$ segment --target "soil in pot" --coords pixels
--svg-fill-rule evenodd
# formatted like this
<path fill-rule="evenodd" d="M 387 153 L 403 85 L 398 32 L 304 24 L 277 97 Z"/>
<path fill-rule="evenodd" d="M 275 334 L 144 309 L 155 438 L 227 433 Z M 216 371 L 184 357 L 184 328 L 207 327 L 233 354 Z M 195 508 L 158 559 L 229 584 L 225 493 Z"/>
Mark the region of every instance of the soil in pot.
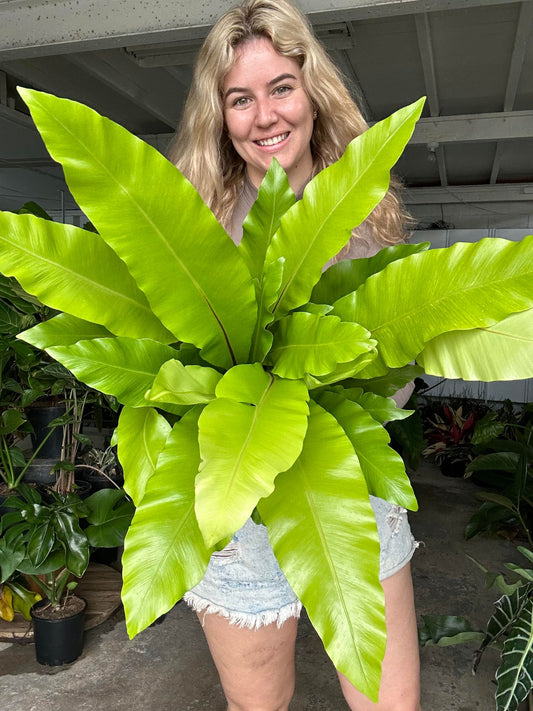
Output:
<path fill-rule="evenodd" d="M 58 666 L 75 661 L 81 654 L 83 647 L 83 631 L 86 602 L 77 596 L 71 595 L 64 606 L 55 611 L 47 600 L 43 600 L 35 604 L 31 609 L 31 616 L 33 621 L 36 658 L 41 665 Z"/>

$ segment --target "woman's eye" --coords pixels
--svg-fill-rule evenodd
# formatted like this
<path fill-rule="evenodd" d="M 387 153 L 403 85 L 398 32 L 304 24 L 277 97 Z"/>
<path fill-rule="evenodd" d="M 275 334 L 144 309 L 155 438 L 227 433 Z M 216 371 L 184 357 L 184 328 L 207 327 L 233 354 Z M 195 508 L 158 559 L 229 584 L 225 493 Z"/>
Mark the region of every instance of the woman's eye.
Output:
<path fill-rule="evenodd" d="M 285 94 L 291 91 L 291 87 L 289 86 L 284 85 L 282 86 L 276 87 L 275 92 L 276 94 L 281 95 Z"/>
<path fill-rule="evenodd" d="M 248 102 L 249 101 L 247 97 L 239 97 L 234 100 L 232 105 L 237 107 L 246 106 Z"/>

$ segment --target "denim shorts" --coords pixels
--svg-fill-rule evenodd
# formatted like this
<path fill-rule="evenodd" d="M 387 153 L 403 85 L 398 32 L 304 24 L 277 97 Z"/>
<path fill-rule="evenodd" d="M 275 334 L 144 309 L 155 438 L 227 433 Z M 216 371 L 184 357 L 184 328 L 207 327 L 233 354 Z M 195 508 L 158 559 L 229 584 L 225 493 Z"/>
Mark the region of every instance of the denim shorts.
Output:
<path fill-rule="evenodd" d="M 276 622 L 280 627 L 288 617 L 299 617 L 302 606 L 281 570 L 270 545 L 266 527 L 254 523 L 250 518 L 223 550 L 213 554 L 204 577 L 195 587 L 184 595 L 185 602 L 198 612 L 219 614 L 237 626 L 253 629 Z M 392 575 L 408 563 L 418 545 L 411 533 L 405 509 L 370 495 L 370 501 L 375 515 L 380 543 L 380 580 Z"/>

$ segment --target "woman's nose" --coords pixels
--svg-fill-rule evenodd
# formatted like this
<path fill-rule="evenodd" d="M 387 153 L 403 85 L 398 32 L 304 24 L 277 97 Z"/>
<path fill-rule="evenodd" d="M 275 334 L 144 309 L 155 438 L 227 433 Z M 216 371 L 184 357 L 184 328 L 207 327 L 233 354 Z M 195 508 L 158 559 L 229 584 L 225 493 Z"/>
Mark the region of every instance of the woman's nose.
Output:
<path fill-rule="evenodd" d="M 262 127 L 270 125 L 276 121 L 276 113 L 272 104 L 270 100 L 266 99 L 257 101 L 257 106 L 256 121 L 257 125 Z"/>

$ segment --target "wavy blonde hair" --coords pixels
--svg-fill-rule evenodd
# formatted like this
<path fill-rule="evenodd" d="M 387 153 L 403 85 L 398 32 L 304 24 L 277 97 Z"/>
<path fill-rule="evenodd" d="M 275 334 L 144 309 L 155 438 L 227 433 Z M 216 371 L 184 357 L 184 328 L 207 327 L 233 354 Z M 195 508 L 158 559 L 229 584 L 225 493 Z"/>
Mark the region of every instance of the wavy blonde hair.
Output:
<path fill-rule="evenodd" d="M 241 5 L 228 11 L 217 21 L 207 37 L 198 55 L 191 87 L 180 124 L 168 152 L 169 158 L 197 189 L 219 220 L 228 229 L 233 212 L 241 193 L 246 165 L 233 147 L 224 123 L 222 88 L 224 80 L 234 62 L 237 48 L 245 42 L 257 37 L 267 37 L 280 54 L 295 59 L 301 68 L 305 88 L 313 105 L 318 112 L 311 141 L 314 174 L 339 159 L 350 141 L 369 128 L 360 110 L 352 98 L 339 72 L 314 34 L 306 17 L 288 0 L 244 0 Z M 399 183 L 393 178 L 388 193 L 365 221 L 372 228 L 375 239 L 383 245 L 399 242 L 406 238 L 405 226 L 409 220 L 398 197 Z M 355 230 L 352 239 L 358 237 Z"/>

